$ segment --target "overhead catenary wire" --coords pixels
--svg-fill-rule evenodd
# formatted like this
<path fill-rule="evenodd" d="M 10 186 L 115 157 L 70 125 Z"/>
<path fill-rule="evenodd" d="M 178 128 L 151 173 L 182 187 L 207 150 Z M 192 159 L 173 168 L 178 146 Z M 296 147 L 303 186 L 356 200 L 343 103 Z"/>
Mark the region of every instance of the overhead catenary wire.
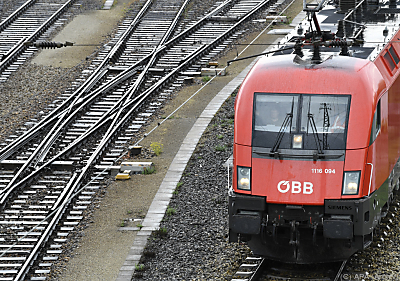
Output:
<path fill-rule="evenodd" d="M 147 133 L 138 141 L 133 145 L 136 146 L 155 130 L 162 124 L 167 120 L 194 97 L 208 85 L 218 76 L 224 71 L 226 70 L 228 66 L 226 66 L 217 73 L 199 89 L 192 95 L 186 100 L 177 108 L 165 118 L 155 127 Z M 253 44 L 273 23 L 273 21 L 257 35 L 256 38 L 251 41 L 235 58 L 235 59 L 239 57 L 245 50 Z M 296 0 L 292 0 L 292 1 L 288 6 L 283 9 L 279 15 L 277 15 L 275 19 L 282 15 Z"/>

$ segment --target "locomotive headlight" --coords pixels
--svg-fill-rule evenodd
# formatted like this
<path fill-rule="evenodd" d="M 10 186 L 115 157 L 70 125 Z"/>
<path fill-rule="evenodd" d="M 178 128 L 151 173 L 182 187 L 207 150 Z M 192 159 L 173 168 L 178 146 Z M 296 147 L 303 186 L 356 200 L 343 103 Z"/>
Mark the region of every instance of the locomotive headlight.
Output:
<path fill-rule="evenodd" d="M 349 171 L 344 173 L 343 187 L 342 194 L 345 195 L 354 195 L 358 194 L 360 178 L 361 171 Z"/>
<path fill-rule="evenodd" d="M 302 147 L 303 142 L 302 137 L 302 135 L 294 135 L 293 138 L 293 148 L 301 149 Z"/>
<path fill-rule="evenodd" d="M 242 167 L 238 166 L 237 180 L 238 178 L 237 188 L 243 190 L 251 190 L 250 182 L 251 168 L 247 167 Z"/>

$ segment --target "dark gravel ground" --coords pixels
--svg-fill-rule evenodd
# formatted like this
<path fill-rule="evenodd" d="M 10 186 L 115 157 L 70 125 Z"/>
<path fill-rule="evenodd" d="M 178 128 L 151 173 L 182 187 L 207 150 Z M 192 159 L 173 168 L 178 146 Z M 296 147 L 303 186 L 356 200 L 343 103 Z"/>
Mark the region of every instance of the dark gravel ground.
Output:
<path fill-rule="evenodd" d="M 228 198 L 227 169 L 223 165 L 233 152 L 233 124 L 234 112 L 233 107 L 235 94 L 233 94 L 220 109 L 201 138 L 197 147 L 189 162 L 171 201 L 159 231 L 153 232 L 142 257 L 143 270 L 137 270 L 132 280 L 227 280 L 232 276 L 240 261 L 249 254 L 249 249 L 245 246 L 228 242 Z"/>

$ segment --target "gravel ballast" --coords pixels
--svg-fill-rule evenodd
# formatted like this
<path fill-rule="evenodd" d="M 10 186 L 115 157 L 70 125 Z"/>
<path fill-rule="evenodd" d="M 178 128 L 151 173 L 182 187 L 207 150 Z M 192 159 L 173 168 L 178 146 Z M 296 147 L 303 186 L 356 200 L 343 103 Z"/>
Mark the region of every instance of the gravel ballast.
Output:
<path fill-rule="evenodd" d="M 180 181 L 177 186 L 162 223 L 159 231 L 155 231 L 150 238 L 142 256 L 142 262 L 143 266 L 139 265 L 132 280 L 223 280 L 232 275 L 238 264 L 250 251 L 245 246 L 228 242 L 228 206 L 227 193 L 228 189 L 227 170 L 224 164 L 233 152 L 233 112 L 234 94 L 224 104 L 213 119 L 201 138 L 197 147 L 190 160 Z"/>

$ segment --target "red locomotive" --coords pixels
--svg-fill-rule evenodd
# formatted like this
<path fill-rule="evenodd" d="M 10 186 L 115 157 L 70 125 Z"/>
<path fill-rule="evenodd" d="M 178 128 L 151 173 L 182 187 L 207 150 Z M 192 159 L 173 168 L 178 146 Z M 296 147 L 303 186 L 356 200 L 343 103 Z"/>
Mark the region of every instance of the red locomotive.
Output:
<path fill-rule="evenodd" d="M 305 34 L 293 35 L 295 54 L 282 54 L 261 58 L 248 74 L 236 97 L 235 108 L 233 183 L 229 193 L 229 238 L 231 242 L 246 241 L 255 254 L 286 262 L 305 263 L 326 262 L 346 259 L 356 252 L 369 246 L 373 240 L 374 230 L 386 214 L 394 194 L 399 188 L 400 126 L 400 43 L 397 16 L 377 13 L 364 1 L 351 11 L 355 14 L 360 7 L 365 14 L 372 9 L 371 17 L 388 25 L 362 23 L 361 31 L 358 25 L 345 27 L 356 19 L 336 12 L 341 6 L 324 6 L 321 27 L 336 29 L 336 34 L 320 30 L 315 9 L 310 9 L 310 28 Z M 376 48 L 368 40 L 377 42 L 376 35 L 382 43 Z M 329 16 L 340 17 L 341 22 L 328 21 Z M 340 53 L 335 49 L 323 46 L 343 46 Z M 348 44 L 350 36 L 354 46 Z M 313 46 L 307 49 L 307 41 Z M 368 38 L 371 34 L 375 36 L 373 40 Z M 380 7 L 381 11 L 390 8 Z M 298 45 L 304 45 L 300 51 Z"/>

